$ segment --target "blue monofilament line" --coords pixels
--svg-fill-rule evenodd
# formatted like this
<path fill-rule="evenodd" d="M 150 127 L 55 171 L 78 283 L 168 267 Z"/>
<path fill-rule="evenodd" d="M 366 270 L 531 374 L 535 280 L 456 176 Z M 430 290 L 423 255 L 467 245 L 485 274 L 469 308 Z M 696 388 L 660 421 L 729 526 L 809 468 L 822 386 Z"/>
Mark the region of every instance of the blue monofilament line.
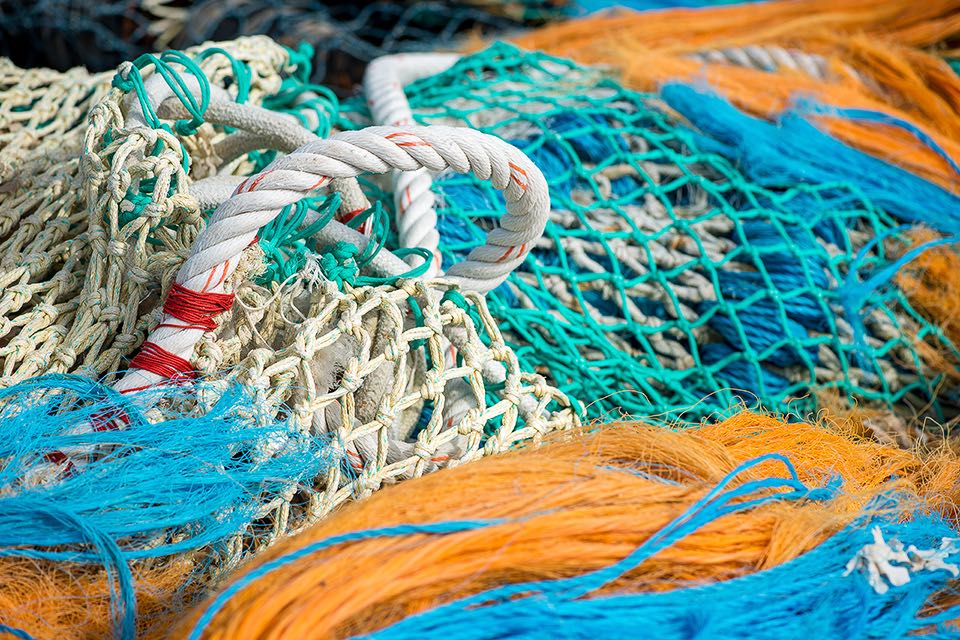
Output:
<path fill-rule="evenodd" d="M 835 140 L 796 113 L 782 126 L 749 117 L 718 97 L 683 85 L 667 85 L 663 96 L 636 93 L 563 61 L 549 59 L 563 70 L 543 76 L 545 56 L 498 43 L 483 53 L 462 59 L 454 69 L 406 88 L 413 112 L 422 125 L 459 120 L 510 141 L 530 157 L 548 180 L 553 214 L 541 239 L 507 282 L 487 296 L 489 307 L 523 368 L 537 368 L 595 418 L 611 411 L 692 419 L 714 413 L 725 415 L 742 400 L 776 410 L 802 413 L 814 407 L 816 390 L 835 389 L 842 397 L 894 407 L 905 402 L 930 402 L 930 415 L 942 421 L 954 413 L 951 391 L 941 386 L 938 372 L 916 349 L 921 341 L 953 354 L 955 347 L 937 326 L 924 318 L 887 276 L 904 265 L 898 256 L 911 249 L 906 231 L 918 220 L 946 231 L 960 223 L 960 199 L 928 181 Z M 434 182 L 441 250 L 446 267 L 478 245 L 503 210 L 502 194 L 469 176 L 441 175 Z M 664 95 L 687 120 L 661 110 Z M 878 237 L 861 260 L 853 258 L 869 239 Z M 863 326 L 866 316 L 882 320 Z M 346 104 L 347 114 L 362 107 Z"/>
<path fill-rule="evenodd" d="M 835 482 L 825 489 L 808 489 L 800 480 L 791 462 L 781 454 L 767 454 L 742 464 L 727 475 L 720 483 L 663 529 L 648 540 L 624 560 L 604 569 L 582 576 L 576 584 L 570 582 L 570 587 L 582 591 L 578 596 L 567 593 L 567 597 L 577 597 L 602 586 L 622 574 L 624 570 L 713 520 L 729 513 L 748 509 L 773 500 L 806 498 L 813 499 L 825 499 L 835 493 L 837 487 Z M 336 545 L 377 538 L 396 537 L 415 534 L 444 535 L 507 523 L 508 519 L 488 519 L 484 520 L 452 521 L 429 524 L 408 524 L 346 533 L 313 543 L 277 558 L 256 568 L 229 586 L 208 606 L 191 631 L 190 640 L 199 640 L 204 629 L 232 597 L 254 582 L 275 571 L 296 562 L 308 562 L 309 555 Z M 769 478 L 747 482 L 728 491 L 724 491 L 740 474 L 769 461 L 781 462 L 787 469 L 789 478 Z M 501 599 L 535 589 L 549 590 L 567 585 L 567 581 L 543 581 L 538 583 L 505 586 L 487 593 L 488 598 Z M 790 490 L 782 493 L 771 493 L 767 490 L 780 488 Z M 752 495 L 757 495 L 750 500 L 738 502 L 731 501 Z"/>
<path fill-rule="evenodd" d="M 420 613 L 365 637 L 381 640 L 409 640 L 437 635 L 458 640 L 491 640 L 499 638 L 573 638 L 586 640 L 628 636 L 632 631 L 643 629 L 643 638 L 691 638 L 754 639 L 785 638 L 907 638 L 920 628 L 935 638 L 956 637 L 957 631 L 946 624 L 960 614 L 958 606 L 923 617 L 919 616 L 932 595 L 949 586 L 952 575 L 944 570 L 915 572 L 909 583 L 878 595 L 861 572 L 845 575 L 847 561 L 872 540 L 871 528 L 879 525 L 885 535 L 922 548 L 936 547 L 944 537 L 954 537 L 957 533 L 937 517 L 922 516 L 904 524 L 889 514 L 861 519 L 806 554 L 776 568 L 722 582 L 664 592 L 619 594 L 596 597 L 582 597 L 598 583 L 591 574 L 570 579 L 522 584 L 486 592 Z M 637 568 L 647 555 L 642 554 L 629 569 Z"/>
<path fill-rule="evenodd" d="M 440 535 L 472 530 L 502 523 L 506 520 L 484 520 L 452 521 L 420 525 L 400 525 L 347 533 L 313 543 L 264 564 L 251 571 L 225 589 L 204 611 L 197 621 L 189 636 L 189 640 L 200 640 L 205 628 L 230 600 L 234 596 L 252 583 L 277 570 L 292 563 L 306 560 L 309 555 L 334 546 L 371 539 L 419 534 Z"/>
<path fill-rule="evenodd" d="M 920 223 L 950 235 L 960 233 L 960 198 L 905 170 L 850 147 L 818 129 L 801 116 L 822 113 L 885 125 L 906 127 L 928 145 L 934 142 L 907 123 L 876 112 L 822 108 L 815 110 L 801 103 L 799 112 L 785 112 L 775 124 L 744 114 L 719 95 L 683 84 L 671 83 L 662 88 L 662 97 L 698 130 L 696 139 L 702 149 L 718 153 L 734 161 L 743 173 L 758 184 L 771 188 L 792 188 L 799 184 L 853 184 L 870 200 L 904 222 Z M 944 151 L 934 144 L 931 148 L 944 156 Z"/>
<path fill-rule="evenodd" d="M 250 393 L 237 385 L 227 388 L 209 411 L 178 415 L 157 424 L 146 419 L 143 407 L 162 403 L 168 407 L 191 398 L 200 389 L 193 385 L 178 385 L 123 395 L 102 384 L 76 375 L 42 376 L 0 391 L 0 418 L 9 437 L 0 440 L 0 555 L 98 564 L 106 568 L 118 636 L 132 639 L 135 627 L 135 595 L 129 560 L 167 556 L 220 543 L 246 529 L 259 515 L 263 505 L 299 483 L 308 483 L 336 462 L 326 441 L 306 435 L 290 424 L 266 416 Z M 92 430 L 96 415 L 125 416 L 118 429 Z M 71 460 L 71 466 L 49 461 L 52 452 L 59 452 Z"/>
<path fill-rule="evenodd" d="M 21 640 L 34 640 L 34 638 L 28 633 L 20 629 L 15 628 L 7 625 L 0 624 L 0 632 L 11 635 Z"/>

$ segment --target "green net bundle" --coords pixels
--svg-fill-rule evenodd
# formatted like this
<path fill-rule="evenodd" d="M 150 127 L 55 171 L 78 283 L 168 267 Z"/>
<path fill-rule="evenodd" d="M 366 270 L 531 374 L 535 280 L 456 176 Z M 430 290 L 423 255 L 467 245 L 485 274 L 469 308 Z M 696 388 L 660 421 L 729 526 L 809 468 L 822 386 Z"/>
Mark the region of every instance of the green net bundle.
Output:
<path fill-rule="evenodd" d="M 635 415 L 691 419 L 726 410 L 743 400 L 781 411 L 805 411 L 816 407 L 816 394 L 828 391 L 849 399 L 942 418 L 956 414 L 956 397 L 937 391 L 944 377 L 924 357 L 932 352 L 956 357 L 957 351 L 938 328 L 916 313 L 900 290 L 882 283 L 864 292 L 857 286 L 910 248 L 895 220 L 848 184 L 801 184 L 779 191 L 758 186 L 718 153 L 706 150 L 689 128 L 668 114 L 656 97 L 629 91 L 595 71 L 541 54 L 500 45 L 460 61 L 453 69 L 406 88 L 417 123 L 470 126 L 499 136 L 523 149 L 543 171 L 550 185 L 553 212 L 545 233 L 509 281 L 487 297 L 491 309 L 524 367 L 537 371 L 583 405 L 591 418 L 616 410 Z M 503 212 L 502 198 L 471 178 L 442 174 L 434 180 L 442 257 L 445 265 L 474 247 Z"/>

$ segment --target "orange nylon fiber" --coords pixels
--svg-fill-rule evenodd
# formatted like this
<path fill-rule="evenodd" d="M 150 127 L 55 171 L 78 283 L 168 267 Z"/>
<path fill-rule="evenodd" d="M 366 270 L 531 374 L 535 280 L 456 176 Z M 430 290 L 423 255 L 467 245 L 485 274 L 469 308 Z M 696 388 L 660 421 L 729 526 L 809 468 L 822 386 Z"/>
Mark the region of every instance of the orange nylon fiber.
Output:
<path fill-rule="evenodd" d="M 934 463 L 913 453 L 841 433 L 836 425 L 789 424 L 772 417 L 744 413 L 721 423 L 681 432 L 634 423 L 615 424 L 584 433 L 555 435 L 544 446 L 492 457 L 390 487 L 271 549 L 248 568 L 337 534 L 392 525 L 467 519 L 508 518 L 508 523 L 442 536 L 413 535 L 367 540 L 323 550 L 266 575 L 234 596 L 205 629 L 204 639 L 269 639 L 285 637 L 337 638 L 376 630 L 411 614 L 500 584 L 581 574 L 620 560 L 700 497 L 741 462 L 764 453 L 780 452 L 793 459 L 804 481 L 817 486 L 838 473 L 845 479 L 843 493 L 829 502 L 778 502 L 723 517 L 661 552 L 610 588 L 660 591 L 703 580 L 723 580 L 783 563 L 809 550 L 855 518 L 878 492 L 895 488 L 908 493 L 943 494 L 953 487 L 941 469 L 949 460 L 944 453 Z M 784 474 L 783 467 L 770 463 L 745 474 L 750 478 Z M 203 607 L 180 624 L 174 637 L 185 638 Z M 909 508 L 924 508 L 919 497 Z"/>
<path fill-rule="evenodd" d="M 0 624 L 25 631 L 38 640 L 101 640 L 114 637 L 110 611 L 110 591 L 105 570 L 99 566 L 18 558 L 0 559 Z M 138 638 L 148 639 L 164 637 L 172 624 L 186 607 L 185 601 L 193 591 L 187 581 L 194 564 L 183 556 L 169 561 L 136 564 L 133 569 L 137 596 Z M 0 633 L 0 638 L 16 638 L 11 634 Z"/>

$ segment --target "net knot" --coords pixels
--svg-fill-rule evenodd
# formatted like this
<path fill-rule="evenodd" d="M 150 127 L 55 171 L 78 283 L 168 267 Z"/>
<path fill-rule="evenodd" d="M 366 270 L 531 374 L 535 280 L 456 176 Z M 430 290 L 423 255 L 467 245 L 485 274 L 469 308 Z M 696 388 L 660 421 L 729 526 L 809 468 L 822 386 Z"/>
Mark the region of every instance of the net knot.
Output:
<path fill-rule="evenodd" d="M 405 342 L 399 342 L 391 337 L 386 342 L 384 346 L 384 356 L 387 361 L 395 361 L 406 355 L 410 350 L 409 345 Z"/>
<path fill-rule="evenodd" d="M 77 358 L 77 354 L 75 350 L 67 346 L 60 346 L 53 352 L 53 360 L 61 365 L 65 369 L 70 370 L 74 365 Z"/>
<path fill-rule="evenodd" d="M 457 425 L 457 430 L 458 434 L 465 437 L 473 434 L 482 432 L 483 419 L 482 412 L 475 407 L 468 410 L 461 419 Z"/>
<path fill-rule="evenodd" d="M 125 61 L 119 65 L 117 73 L 113 77 L 111 85 L 116 88 L 124 92 L 128 92 L 134 89 L 135 85 L 130 76 L 134 66 L 132 62 L 128 61 Z"/>
<path fill-rule="evenodd" d="M 339 240 L 331 251 L 323 254 L 320 258 L 320 268 L 327 279 L 337 284 L 338 288 L 342 289 L 344 285 L 354 286 L 361 270 L 355 259 L 359 251 L 357 246 Z"/>
<path fill-rule="evenodd" d="M 129 189 L 120 206 L 118 214 L 118 225 L 121 229 L 131 222 L 141 217 L 144 213 L 152 200 L 152 195 L 145 193 L 135 192 Z"/>
<path fill-rule="evenodd" d="M 437 400 L 441 395 L 445 387 L 445 383 L 443 373 L 438 371 L 430 371 L 426 373 L 424 382 L 421 386 L 421 394 L 424 400 L 433 401 Z"/>

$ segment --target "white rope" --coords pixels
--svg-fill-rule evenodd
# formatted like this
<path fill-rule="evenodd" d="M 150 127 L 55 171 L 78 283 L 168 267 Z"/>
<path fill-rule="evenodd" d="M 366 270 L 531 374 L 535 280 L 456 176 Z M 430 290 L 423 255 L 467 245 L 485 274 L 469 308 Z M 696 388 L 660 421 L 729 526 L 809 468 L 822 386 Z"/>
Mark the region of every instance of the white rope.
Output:
<path fill-rule="evenodd" d="M 231 175 L 218 175 L 193 182 L 190 187 L 190 194 L 204 210 L 215 208 L 228 201 L 237 189 L 248 178 Z M 339 242 L 347 242 L 356 246 L 363 252 L 371 240 L 369 236 L 360 233 L 340 222 L 331 219 L 327 225 L 311 236 L 317 247 L 324 248 L 333 247 Z M 382 277 L 397 277 L 409 271 L 409 265 L 383 247 L 373 257 L 366 267 L 374 275 Z M 310 210 L 301 224 L 301 228 L 309 225 L 316 221 L 320 214 Z"/>
<path fill-rule="evenodd" d="M 403 89 L 405 85 L 417 79 L 436 74 L 452 66 L 460 57 L 455 54 L 424 53 L 420 54 L 402 54 L 382 57 L 371 62 L 365 73 L 363 86 L 375 124 L 399 126 L 414 124 L 413 115 Z M 438 220 L 435 208 L 435 196 L 432 190 L 433 178 L 427 169 L 414 172 L 393 174 L 393 188 L 397 225 L 400 244 L 404 248 L 419 247 L 430 251 L 433 257 L 426 276 L 431 277 L 439 274 L 441 270 L 441 259 L 439 248 Z"/>
<path fill-rule="evenodd" d="M 176 276 L 177 284 L 199 293 L 220 293 L 236 267 L 242 252 L 254 241 L 257 231 L 275 218 L 283 208 L 302 199 L 307 194 L 329 186 L 332 179 L 354 178 L 364 173 L 381 174 L 391 170 L 414 171 L 423 168 L 434 171 L 451 170 L 461 173 L 471 172 L 506 193 L 507 210 L 500 227 L 489 232 L 485 245 L 475 248 L 464 262 L 454 265 L 448 272 L 449 280 L 465 288 L 485 292 L 499 285 L 523 260 L 533 241 L 542 234 L 550 209 L 547 185 L 543 175 L 521 151 L 499 139 L 470 129 L 455 127 L 372 127 L 361 131 L 337 133 L 330 139 L 312 141 L 291 154 L 277 159 L 261 172 L 242 182 L 231 199 L 218 207 Z M 189 361 L 204 330 L 179 326 L 176 319 L 165 315 L 146 340 L 176 356 Z M 159 383 L 161 376 L 133 368 L 116 386 L 120 391 Z"/>
<path fill-rule="evenodd" d="M 210 98 L 204 116 L 205 122 L 240 130 L 215 143 L 214 150 L 223 165 L 251 151 L 261 149 L 273 149 L 288 153 L 318 138 L 314 133 L 304 128 L 295 116 L 276 112 L 256 105 L 236 103 L 228 92 L 214 84 L 209 84 Z M 151 75 L 143 82 L 148 101 L 156 106 L 157 116 L 169 119 L 186 119 L 191 116 L 162 75 Z M 340 214 L 345 220 L 369 208 L 370 204 L 355 178 L 335 180 L 330 187 L 341 195 Z M 148 126 L 140 100 L 132 93 L 125 98 L 125 106 L 128 112 L 127 125 L 132 128 Z M 221 193 L 222 189 L 211 191 L 212 183 L 200 187 L 198 200 L 204 209 L 219 205 L 223 200 L 211 202 L 210 198 Z M 195 76 L 182 76 L 187 89 L 197 99 L 201 98 L 200 83 Z M 364 235 L 369 236 L 373 226 L 365 223 L 359 228 Z M 121 65 L 121 74 L 125 76 L 130 70 Z"/>
<path fill-rule="evenodd" d="M 706 50 L 690 54 L 690 58 L 706 63 L 731 64 L 737 66 L 771 72 L 781 69 L 789 69 L 800 72 L 819 80 L 826 80 L 830 74 L 829 61 L 823 55 L 807 53 L 796 49 L 788 49 L 774 45 L 748 45 L 748 46 Z M 842 69 L 860 82 L 869 83 L 869 81 L 851 66 L 844 64 Z"/>
<path fill-rule="evenodd" d="M 228 99 L 222 90 L 212 96 L 204 116 L 205 122 L 235 128 L 239 130 L 214 144 L 214 151 L 224 164 L 253 150 L 268 149 L 289 153 L 308 143 L 319 139 L 317 135 L 303 127 L 295 116 L 276 112 L 255 105 L 239 104 Z M 330 189 L 341 194 L 340 213 L 345 216 L 353 215 L 370 207 L 369 202 L 355 178 L 335 180 Z M 169 97 L 156 109 L 159 116 L 174 119 L 181 119 L 190 117 L 185 107 L 176 97 Z M 215 193 L 206 191 L 210 185 L 204 185 L 199 188 L 205 199 L 203 204 L 210 204 L 209 199 Z M 212 203 L 216 207 L 230 197 L 232 190 L 219 200 Z M 372 231 L 372 225 L 364 225 L 366 236 Z M 196 183 L 191 188 L 191 194 L 196 188 Z M 150 79 L 162 80 L 152 75 Z"/>

